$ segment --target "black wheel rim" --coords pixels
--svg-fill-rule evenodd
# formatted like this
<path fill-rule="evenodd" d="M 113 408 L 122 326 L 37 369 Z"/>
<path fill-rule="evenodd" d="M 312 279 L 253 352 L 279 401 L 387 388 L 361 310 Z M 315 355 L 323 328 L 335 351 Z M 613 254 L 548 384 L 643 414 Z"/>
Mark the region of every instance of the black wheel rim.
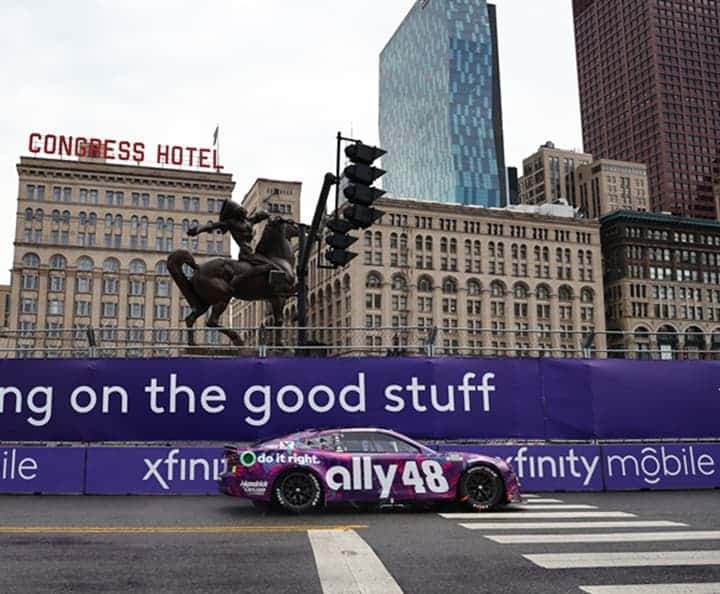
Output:
<path fill-rule="evenodd" d="M 469 474 L 466 481 L 466 491 L 469 498 L 474 502 L 480 504 L 485 504 L 489 503 L 494 499 L 497 489 L 497 475 L 489 469 L 481 468 Z"/>
<path fill-rule="evenodd" d="M 286 502 L 294 507 L 304 507 L 312 502 L 316 491 L 315 486 L 309 476 L 304 474 L 294 474 L 285 478 L 282 485 L 282 494 L 283 498 Z"/>

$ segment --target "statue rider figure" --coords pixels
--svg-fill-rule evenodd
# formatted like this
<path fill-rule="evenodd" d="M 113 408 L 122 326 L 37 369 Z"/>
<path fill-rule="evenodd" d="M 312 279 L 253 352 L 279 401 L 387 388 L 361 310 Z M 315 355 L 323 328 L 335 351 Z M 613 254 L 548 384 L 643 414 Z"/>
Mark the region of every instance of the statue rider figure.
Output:
<path fill-rule="evenodd" d="M 253 226 L 258 223 L 269 218 L 271 214 L 261 210 L 248 217 L 247 211 L 244 207 L 231 200 L 224 200 L 219 215 L 219 221 L 188 229 L 187 235 L 193 237 L 205 232 L 219 230 L 224 234 L 228 231 L 239 248 L 238 260 L 250 264 L 253 268 L 245 273 L 234 276 L 231 283 L 234 288 L 238 287 L 240 283 L 250 277 L 270 271 L 274 267 L 268 260 L 254 253 L 250 244 L 254 236 Z"/>

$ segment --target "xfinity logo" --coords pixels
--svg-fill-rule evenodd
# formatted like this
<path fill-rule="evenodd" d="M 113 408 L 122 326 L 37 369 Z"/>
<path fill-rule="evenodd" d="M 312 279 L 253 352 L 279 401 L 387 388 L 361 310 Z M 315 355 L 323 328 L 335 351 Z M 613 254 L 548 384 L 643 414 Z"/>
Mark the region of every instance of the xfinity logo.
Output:
<path fill-rule="evenodd" d="M 510 456 L 505 459 L 512 465 L 520 479 L 527 478 L 563 478 L 570 477 L 582 480 L 583 486 L 588 486 L 597 472 L 600 457 L 596 455 L 591 456 L 577 455 L 574 448 L 570 448 L 565 455 L 528 455 L 529 448 L 524 446 L 519 448 L 514 456 Z"/>
<path fill-rule="evenodd" d="M 174 481 L 218 480 L 221 474 L 226 471 L 225 459 L 216 458 L 211 460 L 204 458 L 179 458 L 180 449 L 174 448 L 168 452 L 167 457 L 154 459 L 144 458 L 146 470 L 143 481 L 154 481 L 164 490 L 170 490 L 170 484 Z"/>

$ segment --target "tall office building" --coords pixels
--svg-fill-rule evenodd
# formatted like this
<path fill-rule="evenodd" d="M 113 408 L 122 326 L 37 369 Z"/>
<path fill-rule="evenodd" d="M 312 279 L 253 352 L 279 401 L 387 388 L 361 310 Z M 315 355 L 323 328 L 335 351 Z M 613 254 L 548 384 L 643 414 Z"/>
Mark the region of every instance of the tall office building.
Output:
<path fill-rule="evenodd" d="M 484 0 L 417 0 L 380 55 L 379 133 L 381 145 L 387 151 L 382 166 L 389 172 L 383 179 L 383 187 L 395 197 L 411 196 L 425 200 L 471 205 L 502 206 L 507 204 L 506 172 L 505 168 L 495 7 Z"/>
<path fill-rule="evenodd" d="M 717 0 L 574 0 L 573 4 L 584 148 L 597 157 L 644 163 L 648 166 L 650 194 L 654 210 L 695 217 L 713 218 L 717 216 L 713 198 L 712 177 L 712 162 L 720 141 L 720 7 Z"/>

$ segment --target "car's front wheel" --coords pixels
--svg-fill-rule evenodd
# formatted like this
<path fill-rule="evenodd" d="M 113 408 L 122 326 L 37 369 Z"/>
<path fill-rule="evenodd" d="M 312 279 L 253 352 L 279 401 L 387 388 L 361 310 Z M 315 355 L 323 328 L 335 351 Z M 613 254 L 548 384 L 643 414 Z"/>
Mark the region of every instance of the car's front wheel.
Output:
<path fill-rule="evenodd" d="M 296 471 L 292 471 L 280 477 L 276 484 L 274 492 L 277 501 L 283 509 L 291 513 L 298 514 L 307 512 L 319 507 L 321 499 L 322 491 L 320 484 L 316 476 L 310 472 L 300 470 Z"/>
<path fill-rule="evenodd" d="M 504 498 L 504 485 L 503 480 L 498 471 L 488 466 L 476 466 L 467 470 L 461 477 L 459 487 L 458 493 L 460 501 L 471 507 L 478 509 L 491 509 L 496 507 L 501 504 Z"/>

